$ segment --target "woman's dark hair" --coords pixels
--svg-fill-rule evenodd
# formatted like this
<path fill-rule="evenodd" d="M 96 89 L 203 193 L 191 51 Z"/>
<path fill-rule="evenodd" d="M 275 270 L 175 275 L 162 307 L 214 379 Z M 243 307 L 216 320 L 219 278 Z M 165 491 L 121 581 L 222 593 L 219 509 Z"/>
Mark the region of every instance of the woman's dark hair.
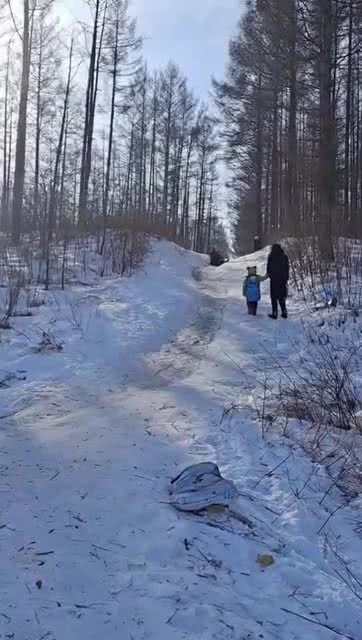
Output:
<path fill-rule="evenodd" d="M 283 248 L 282 248 L 280 244 L 276 243 L 272 245 L 272 246 L 270 255 L 274 256 L 279 255 L 279 256 L 284 254 Z"/>

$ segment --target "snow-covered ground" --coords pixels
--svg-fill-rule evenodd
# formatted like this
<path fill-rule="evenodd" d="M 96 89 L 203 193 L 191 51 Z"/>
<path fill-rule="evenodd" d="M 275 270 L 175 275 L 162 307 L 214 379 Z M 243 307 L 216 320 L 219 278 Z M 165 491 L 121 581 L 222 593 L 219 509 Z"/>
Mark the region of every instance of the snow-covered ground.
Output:
<path fill-rule="evenodd" d="M 206 268 L 207 260 L 163 242 L 155 244 L 144 270 L 129 280 L 113 279 L 49 294 L 47 304 L 35 310 L 33 317 L 13 320 L 13 330 L 0 332 L 0 380 L 9 380 L 0 390 L 0 638 L 19 640 L 176 640 L 330 640 L 337 638 L 361 639 L 361 551 L 361 502 L 354 500 L 348 505 L 330 485 L 330 479 L 323 465 L 313 464 L 292 439 L 271 430 L 263 440 L 253 405 L 260 361 L 272 370 L 276 358 L 289 358 L 291 346 L 301 333 L 301 307 L 290 301 L 291 317 L 287 322 L 270 322 L 266 284 L 259 318 L 247 317 L 241 297 L 241 285 L 248 258 L 235 261 L 220 269 Z M 218 513 L 202 517 L 175 512 L 168 504 L 167 484 L 185 465 L 206 460 L 216 461 L 225 477 L 237 483 L 242 511 L 256 524 L 253 530 Z M 49 341 L 62 346 L 61 351 L 38 350 L 45 333 Z M 275 563 L 265 568 L 256 561 L 260 553 L 272 556 Z M 235 415 L 225 416 L 225 410 L 236 402 L 245 408 Z M 252 258 L 265 268 L 266 252 Z"/>

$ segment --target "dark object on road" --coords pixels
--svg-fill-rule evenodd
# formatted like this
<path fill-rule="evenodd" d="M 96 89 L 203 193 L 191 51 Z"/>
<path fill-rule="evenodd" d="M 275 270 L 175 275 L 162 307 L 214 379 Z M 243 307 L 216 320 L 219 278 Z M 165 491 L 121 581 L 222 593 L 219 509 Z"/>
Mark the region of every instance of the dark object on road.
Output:
<path fill-rule="evenodd" d="M 278 303 L 282 313 L 282 317 L 286 319 L 288 317 L 286 303 L 288 292 L 287 286 L 289 279 L 289 260 L 280 244 L 273 244 L 268 260 L 267 269 L 267 273 L 271 282 L 271 288 L 270 292 L 271 296 L 272 310 L 271 319 L 278 319 Z"/>
<path fill-rule="evenodd" d="M 254 239 L 254 252 L 260 251 L 262 247 L 261 240 L 259 236 L 255 236 Z"/>
<path fill-rule="evenodd" d="M 212 248 L 210 255 L 210 265 L 216 267 L 222 266 L 224 264 L 230 261 L 228 257 L 224 257 L 214 248 Z"/>

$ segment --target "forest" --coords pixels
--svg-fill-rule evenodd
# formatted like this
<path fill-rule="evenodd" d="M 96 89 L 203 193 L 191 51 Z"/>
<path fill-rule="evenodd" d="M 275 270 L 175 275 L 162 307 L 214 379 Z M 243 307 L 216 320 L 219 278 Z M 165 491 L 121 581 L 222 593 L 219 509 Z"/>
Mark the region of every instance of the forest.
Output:
<path fill-rule="evenodd" d="M 255 235 L 263 245 L 282 237 L 315 237 L 325 258 L 331 256 L 334 237 L 362 237 L 362 166 L 361 47 L 362 3 L 358 0 L 254 0 L 240 3 L 240 21 L 230 39 L 225 77 L 211 79 L 208 105 L 200 101 L 175 60 L 161 69 L 149 69 L 143 53 L 143 39 L 127 0 L 86 0 L 83 20 L 64 26 L 55 0 L 1 1 L 0 113 L 1 233 L 7 244 L 37 246 L 45 256 L 53 246 L 77 237 L 96 236 L 99 253 L 104 252 L 109 231 L 122 229 L 157 234 L 199 252 L 208 252 L 214 244 L 226 254 L 229 245 L 225 229 L 231 230 L 236 255 L 252 250 Z"/>
<path fill-rule="evenodd" d="M 214 88 L 223 123 L 222 137 L 226 162 L 229 170 L 229 210 L 235 214 L 236 244 L 240 252 L 250 248 L 251 238 L 255 235 L 270 241 L 283 236 L 318 238 L 321 255 L 327 258 L 331 255 L 331 238 L 344 237 L 362 238 L 362 148 L 361 67 L 362 3 L 358 0 L 259 0 L 247 3 L 237 30 L 230 42 L 226 79 L 214 81 Z"/>
<path fill-rule="evenodd" d="M 218 216 L 219 179 L 218 172 L 219 150 L 216 130 L 217 122 L 209 107 L 198 100 L 181 70 L 174 61 L 163 68 L 149 70 L 143 55 L 141 36 L 127 0 L 87 0 L 84 21 L 63 26 L 55 0 L 26 0 L 16 5 L 7 0 L 1 7 L 1 211 L 1 228 L 3 241 L 14 246 L 31 245 L 46 255 L 51 253 L 53 246 L 82 237 L 96 236 L 99 253 L 104 253 L 109 230 L 157 234 L 199 252 L 207 252 L 213 242 L 226 251 L 227 245 L 224 227 Z"/>

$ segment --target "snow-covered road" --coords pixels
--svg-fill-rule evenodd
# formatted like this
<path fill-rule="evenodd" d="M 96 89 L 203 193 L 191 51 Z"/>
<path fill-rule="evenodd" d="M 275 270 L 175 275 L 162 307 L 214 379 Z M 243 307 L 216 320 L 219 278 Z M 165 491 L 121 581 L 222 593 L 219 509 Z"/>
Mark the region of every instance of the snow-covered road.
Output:
<path fill-rule="evenodd" d="M 63 352 L 34 354 L 28 344 L 35 340 L 37 328 L 27 337 L 25 319 L 15 337 L 0 344 L 1 368 L 27 377 L 0 391 L 0 638 L 19 640 L 213 640 L 306 640 L 361 637 L 361 603 L 336 574 L 324 539 L 318 532 L 337 503 L 336 496 L 318 505 L 329 482 L 318 464 L 317 468 L 289 441 L 272 432 L 263 441 L 252 404 L 257 365 L 274 366 L 267 353 L 280 358 L 288 357 L 290 342 L 301 331 L 296 307 L 287 323 L 272 323 L 267 317 L 267 284 L 259 318 L 246 317 L 239 295 L 247 258 L 217 270 L 205 268 L 205 259 L 160 243 L 145 272 L 128 281 L 111 281 L 73 292 L 78 301 L 67 319 L 63 301 L 56 301 L 50 318 L 48 306 L 38 312 L 37 327 L 46 322 L 64 343 Z M 187 464 L 205 460 L 215 461 L 240 490 L 243 510 L 256 524 L 254 531 L 218 515 L 202 518 L 175 513 L 167 503 L 167 482 Z M 361 557 L 362 541 L 354 531 L 356 504 L 337 513 L 323 532 L 347 545 L 346 552 L 352 563 Z M 238 401 L 245 407 L 240 415 L 223 419 L 225 409 Z M 272 554 L 275 564 L 265 569 L 257 564 L 258 554 Z M 191 275 L 194 268 L 204 268 L 200 284 Z M 261 269 L 266 255 L 259 254 Z"/>

